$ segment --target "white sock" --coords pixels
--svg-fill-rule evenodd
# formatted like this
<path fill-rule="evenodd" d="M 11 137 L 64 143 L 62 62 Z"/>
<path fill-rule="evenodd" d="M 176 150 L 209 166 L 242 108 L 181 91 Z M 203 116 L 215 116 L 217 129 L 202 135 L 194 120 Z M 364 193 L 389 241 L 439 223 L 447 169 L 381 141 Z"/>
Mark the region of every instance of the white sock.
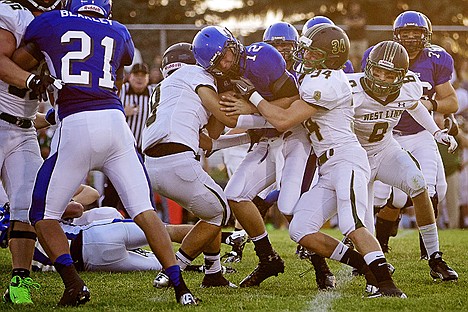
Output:
<path fill-rule="evenodd" d="M 180 266 L 181 271 L 185 270 L 186 267 L 191 264 L 192 261 L 185 256 L 179 251 L 177 251 L 175 255 L 179 266 Z"/>
<path fill-rule="evenodd" d="M 329 258 L 337 261 L 341 261 L 342 258 L 348 249 L 349 249 L 348 246 L 347 246 L 341 242 L 339 242 L 337 246 Z"/>
<path fill-rule="evenodd" d="M 435 223 L 434 223 L 432 224 L 431 224 L 419 227 L 419 231 L 421 235 L 428 254 L 430 256 L 435 252 L 439 251 L 438 231 Z"/>
<path fill-rule="evenodd" d="M 204 254 L 205 274 L 212 274 L 220 272 L 221 270 L 220 253 L 216 253 L 218 254 Z"/>

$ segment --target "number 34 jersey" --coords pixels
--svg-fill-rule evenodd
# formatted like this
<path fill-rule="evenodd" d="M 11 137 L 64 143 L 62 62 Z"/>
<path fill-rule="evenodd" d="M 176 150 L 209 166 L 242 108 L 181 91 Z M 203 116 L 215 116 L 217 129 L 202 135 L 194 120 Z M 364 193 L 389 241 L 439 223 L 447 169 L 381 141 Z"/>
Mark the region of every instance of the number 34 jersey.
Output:
<path fill-rule="evenodd" d="M 353 101 L 355 108 L 355 122 L 354 129 L 359 141 L 370 156 L 380 151 L 393 142 L 393 136 L 392 131 L 400 119 L 403 112 L 408 109 L 413 107 L 421 97 L 423 92 L 422 83 L 414 73 L 408 72 L 401 89 L 398 93 L 388 96 L 385 100 L 372 96 L 370 91 L 366 91 L 366 87 L 364 84 L 364 73 L 351 74 L 347 75 L 352 89 Z"/>
<path fill-rule="evenodd" d="M 117 70 L 122 66 L 131 64 L 134 53 L 134 46 L 127 28 L 118 22 L 102 18 L 91 17 L 62 10 L 58 10 L 44 13 L 34 19 L 29 25 L 24 36 L 25 43 L 33 42 L 45 55 L 51 74 L 62 80 L 66 84 L 58 94 L 58 98 L 56 102 L 59 106 L 58 114 L 60 119 L 77 112 L 107 109 L 119 109 L 123 111 L 115 83 Z"/>
<path fill-rule="evenodd" d="M 330 149 L 353 143 L 359 145 L 357 139 L 352 130 L 354 112 L 354 108 L 352 102 L 351 90 L 346 76 L 342 70 L 336 70 L 320 69 L 299 78 L 300 87 L 299 88 L 300 98 L 307 103 L 317 109 L 317 112 L 310 118 L 303 122 L 303 126 L 307 129 L 315 154 L 320 155 Z"/>

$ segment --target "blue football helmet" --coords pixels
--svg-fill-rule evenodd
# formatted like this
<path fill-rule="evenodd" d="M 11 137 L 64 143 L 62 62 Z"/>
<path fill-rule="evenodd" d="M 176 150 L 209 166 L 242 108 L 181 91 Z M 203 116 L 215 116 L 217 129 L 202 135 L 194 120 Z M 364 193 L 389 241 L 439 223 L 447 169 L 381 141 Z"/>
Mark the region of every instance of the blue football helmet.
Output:
<path fill-rule="evenodd" d="M 1 206 L 0 207 L 0 247 L 5 249 L 8 245 L 8 230 L 10 223 L 10 217 L 9 204 L 8 202 Z"/>
<path fill-rule="evenodd" d="M 326 24 L 335 25 L 335 23 L 330 19 L 324 16 L 316 16 L 314 17 L 309 19 L 303 26 L 301 35 L 305 35 L 306 31 L 314 26 L 318 24 Z"/>
<path fill-rule="evenodd" d="M 296 28 L 292 25 L 286 22 L 278 22 L 269 26 L 265 31 L 263 35 L 263 41 L 275 47 L 283 56 L 286 61 L 291 60 L 293 52 L 297 45 L 298 35 Z"/>
<path fill-rule="evenodd" d="M 192 50 L 197 63 L 215 76 L 221 77 L 238 78 L 241 74 L 240 62 L 241 57 L 244 53 L 244 47 L 233 35 L 228 29 L 218 26 L 207 26 L 198 32 L 195 36 L 192 43 Z M 229 49 L 234 55 L 234 61 L 231 67 L 226 71 L 222 71 L 217 67 Z"/>
<path fill-rule="evenodd" d="M 412 52 L 419 51 L 430 44 L 432 33 L 432 25 L 429 20 L 428 17 L 421 13 L 416 11 L 405 11 L 398 16 L 395 21 L 393 25 L 393 40 L 401 44 L 406 48 L 408 52 Z M 417 38 L 402 38 L 401 33 L 402 30 L 408 30 L 411 29 L 417 29 L 422 31 L 421 37 Z"/>
<path fill-rule="evenodd" d="M 62 0 L 16 0 L 13 2 L 17 2 L 32 12 L 36 11 L 45 12 L 50 11 L 56 9 L 61 9 L 62 5 Z"/>
<path fill-rule="evenodd" d="M 112 13 L 112 0 L 66 0 L 64 5 L 64 9 L 76 14 L 83 12 L 88 12 L 95 13 L 105 18 L 110 18 Z"/>
<path fill-rule="evenodd" d="M 386 96 L 397 93 L 403 84 L 404 77 L 405 77 L 409 67 L 409 57 L 405 48 L 397 42 L 393 41 L 383 41 L 374 46 L 369 54 L 364 72 L 365 76 L 364 83 L 367 88 L 377 96 Z M 395 73 L 395 80 L 392 82 L 386 82 L 374 76 L 373 71 L 377 67 Z"/>

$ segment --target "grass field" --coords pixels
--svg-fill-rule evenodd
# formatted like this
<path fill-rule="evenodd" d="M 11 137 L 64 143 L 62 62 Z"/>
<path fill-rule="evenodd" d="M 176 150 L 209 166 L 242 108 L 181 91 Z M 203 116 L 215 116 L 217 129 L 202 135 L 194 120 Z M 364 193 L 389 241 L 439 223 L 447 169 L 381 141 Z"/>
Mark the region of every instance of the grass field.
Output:
<path fill-rule="evenodd" d="M 115 311 L 176 311 L 186 309 L 201 311 L 313 311 L 455 311 L 468 311 L 468 231 L 460 230 L 445 230 L 440 232 L 441 248 L 447 261 L 460 275 L 459 282 L 433 282 L 429 275 L 429 268 L 426 261 L 419 261 L 418 233 L 413 230 L 402 230 L 397 238 L 393 238 L 390 244 L 392 249 L 387 258 L 396 268 L 394 278 L 398 286 L 408 295 L 408 299 L 387 298 L 367 299 L 362 298 L 365 282 L 363 277 L 352 277 L 350 268 L 331 261 L 330 265 L 337 278 L 338 287 L 334 291 L 317 291 L 313 269 L 302 278 L 298 276 L 311 267 L 307 261 L 298 259 L 294 253 L 296 245 L 290 240 L 286 231 L 276 230 L 270 232 L 271 241 L 286 263 L 285 273 L 267 280 L 258 288 L 238 289 L 199 289 L 203 274 L 191 272 L 184 273 L 184 277 L 191 290 L 203 300 L 199 307 L 182 307 L 175 302 L 173 291 L 154 289 L 152 283 L 155 272 L 115 273 L 81 273 L 91 291 L 91 301 L 81 308 L 64 308 L 58 310 Z M 60 298 L 63 291 L 62 283 L 57 273 L 33 273 L 33 278 L 42 285 L 41 289 L 33 293 L 34 306 L 14 306 L 0 303 L 0 311 L 52 311 Z M 243 262 L 231 265 L 239 272 L 227 275 L 228 279 L 237 284 L 255 267 L 256 263 L 252 243 L 246 245 Z M 10 275 L 10 258 L 7 250 L 3 248 L 0 252 L 0 284 L 2 291 L 7 286 Z M 336 230 L 327 230 L 331 235 L 341 237 Z M 197 259 L 194 263 L 201 263 L 203 259 Z M 229 249 L 224 245 L 222 253 Z"/>

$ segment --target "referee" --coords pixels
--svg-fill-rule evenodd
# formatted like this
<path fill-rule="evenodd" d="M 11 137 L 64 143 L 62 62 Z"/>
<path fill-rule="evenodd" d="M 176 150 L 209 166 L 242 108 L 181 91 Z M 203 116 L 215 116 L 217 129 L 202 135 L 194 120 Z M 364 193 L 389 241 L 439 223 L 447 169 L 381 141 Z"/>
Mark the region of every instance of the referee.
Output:
<path fill-rule="evenodd" d="M 153 90 L 151 85 L 149 85 L 149 69 L 147 65 L 143 63 L 144 64 L 135 64 L 132 68 L 127 82 L 121 87 L 120 98 L 124 107 L 127 122 L 135 138 L 138 150 L 141 155 L 141 134 L 151 109 L 149 101 Z"/>
<path fill-rule="evenodd" d="M 148 116 L 151 111 L 150 102 L 150 97 L 153 91 L 152 87 L 149 83 L 149 69 L 147 64 L 141 63 L 136 63 L 131 69 L 127 82 L 123 84 L 120 93 L 120 98 L 124 108 L 127 122 L 135 138 L 137 149 L 142 158 L 143 156 L 141 149 L 141 134 Z M 104 187 L 104 197 L 102 203 L 103 206 L 117 207 L 118 210 L 127 218 L 126 212 L 121 203 L 118 195 L 115 189 L 108 179 Z"/>

